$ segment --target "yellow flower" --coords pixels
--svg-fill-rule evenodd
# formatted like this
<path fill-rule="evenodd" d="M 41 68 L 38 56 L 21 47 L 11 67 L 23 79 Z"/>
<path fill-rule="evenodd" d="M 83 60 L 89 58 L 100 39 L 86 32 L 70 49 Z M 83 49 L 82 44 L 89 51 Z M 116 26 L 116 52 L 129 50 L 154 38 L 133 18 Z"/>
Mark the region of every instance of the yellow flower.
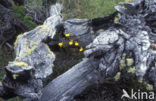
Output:
<path fill-rule="evenodd" d="M 69 40 L 69 45 L 73 45 L 73 40 L 71 40 L 70 42 Z"/>
<path fill-rule="evenodd" d="M 70 33 L 64 35 L 67 37 L 70 37 Z"/>
<path fill-rule="evenodd" d="M 62 47 L 63 46 L 63 42 L 61 42 L 57 44 L 60 46 L 58 47 Z"/>
<path fill-rule="evenodd" d="M 75 45 L 75 46 L 79 46 L 79 44 L 76 40 Z"/>
<path fill-rule="evenodd" d="M 82 46 L 79 50 L 81 52 L 84 50 Z"/>

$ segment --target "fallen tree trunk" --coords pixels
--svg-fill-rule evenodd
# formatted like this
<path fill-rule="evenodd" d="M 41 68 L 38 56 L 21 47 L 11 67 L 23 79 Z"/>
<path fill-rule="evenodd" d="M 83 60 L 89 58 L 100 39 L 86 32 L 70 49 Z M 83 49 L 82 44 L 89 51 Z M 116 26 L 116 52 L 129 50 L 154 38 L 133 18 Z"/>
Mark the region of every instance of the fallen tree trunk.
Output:
<path fill-rule="evenodd" d="M 6 69 L 6 74 L 3 79 L 2 84 L 1 86 L 0 84 L 0 97 L 7 99 L 10 98 L 17 96 L 17 95 L 23 97 L 30 98 L 34 100 L 36 100 L 40 97 L 41 93 L 42 86 L 42 79 L 46 78 L 48 76 L 52 73 L 53 61 L 55 60 L 55 56 L 54 54 L 47 45 L 43 42 L 42 41 L 47 39 L 49 37 L 53 38 L 56 32 L 56 28 L 55 27 L 60 23 L 62 19 L 60 13 L 61 9 L 61 5 L 57 4 L 54 6 L 52 6 L 53 11 L 53 15 L 45 21 L 43 25 L 38 27 L 31 31 L 25 33 L 18 36 L 16 42 L 14 43 L 15 47 L 16 54 L 16 58 L 6 66 L 5 71 Z"/>
<path fill-rule="evenodd" d="M 94 60 L 84 59 L 83 61 L 73 67 L 68 71 L 63 74 L 55 79 L 45 87 L 42 91 L 43 95 L 41 97 L 40 101 L 68 101 L 73 100 L 73 97 L 78 94 L 82 92 L 85 88 L 92 84 L 96 83 L 100 82 L 98 81 L 102 78 L 99 74 L 101 73 L 96 69 L 98 66 L 99 62 L 98 60 Z"/>
<path fill-rule="evenodd" d="M 42 90 L 43 94 L 41 97 L 40 101 L 73 101 L 74 96 L 80 93 L 87 87 L 92 84 L 97 83 L 97 81 L 103 82 L 107 77 L 113 78 L 113 76 L 115 80 L 119 80 L 122 74 L 125 78 L 137 78 L 137 80 L 143 84 L 148 88 L 149 84 L 151 88 L 155 87 L 155 69 L 153 69 L 155 63 L 156 55 L 153 49 L 150 47 L 152 43 L 155 43 L 155 34 L 150 30 L 148 26 L 144 25 L 146 20 L 141 20 L 142 16 L 139 12 L 131 12 L 132 14 L 127 14 L 128 11 L 131 11 L 131 7 L 137 11 L 140 10 L 141 7 L 138 9 L 137 6 L 145 2 L 140 0 L 139 2 L 135 2 L 131 4 L 123 4 L 127 9 L 125 10 L 119 7 L 116 8 L 121 14 L 119 21 L 115 25 L 111 27 L 107 30 L 100 33 L 94 40 L 91 44 L 86 47 L 85 55 L 87 59 L 83 61 L 76 65 L 66 72 L 52 81 Z M 99 61 L 94 65 L 90 65 L 96 61 L 93 59 L 97 59 Z M 133 14 L 139 14 L 137 16 L 133 16 Z M 148 9 L 145 13 L 149 13 Z M 94 60 L 87 61 L 91 59 Z M 152 90 L 156 89 L 149 89 Z"/>

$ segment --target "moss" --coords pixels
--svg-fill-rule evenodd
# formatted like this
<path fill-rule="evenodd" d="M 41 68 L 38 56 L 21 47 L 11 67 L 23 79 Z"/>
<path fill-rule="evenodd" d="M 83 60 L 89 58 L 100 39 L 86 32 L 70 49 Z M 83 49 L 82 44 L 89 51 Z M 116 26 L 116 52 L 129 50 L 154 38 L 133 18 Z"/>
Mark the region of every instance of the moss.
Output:
<path fill-rule="evenodd" d="M 134 66 L 132 69 L 131 67 L 128 71 L 128 73 L 133 73 L 133 75 L 136 71 L 136 68 Z"/>
<path fill-rule="evenodd" d="M 16 66 L 23 67 L 21 66 L 28 67 L 28 64 L 25 62 L 21 62 L 15 61 L 14 64 Z"/>
<path fill-rule="evenodd" d="M 116 82 L 117 81 L 120 79 L 121 72 L 118 72 L 114 78 Z"/>
<path fill-rule="evenodd" d="M 127 66 L 131 66 L 135 63 L 134 62 L 133 58 L 128 58 L 126 59 L 127 63 Z"/>
<path fill-rule="evenodd" d="M 19 40 L 20 40 L 23 35 L 24 34 L 19 34 L 17 37 L 15 42 L 14 43 L 14 47 L 16 48 Z"/>
<path fill-rule="evenodd" d="M 16 17 L 22 20 L 23 20 L 24 16 L 26 15 L 26 11 L 25 6 L 19 6 L 15 5 L 14 4 L 13 9 L 16 13 L 15 14 Z"/>
<path fill-rule="evenodd" d="M 153 85 L 149 84 L 147 84 L 146 87 L 146 89 L 150 91 L 153 90 Z"/>
<path fill-rule="evenodd" d="M 114 12 L 115 12 L 114 6 L 118 4 L 120 2 L 125 1 L 123 0 L 77 0 L 77 2 L 76 2 L 73 0 L 57 0 L 57 1 L 62 3 L 65 8 L 63 10 L 63 15 L 65 16 L 65 20 L 71 18 L 92 18 L 90 19 L 95 18 L 107 16 L 113 13 Z"/>
<path fill-rule="evenodd" d="M 27 29 L 31 29 L 30 30 L 36 27 L 38 25 L 30 19 L 32 19 L 32 17 L 30 16 L 24 16 L 24 21 L 25 25 L 29 28 Z"/>
<path fill-rule="evenodd" d="M 23 21 L 24 21 L 25 24 L 29 30 L 30 30 L 36 27 L 38 25 L 36 23 L 32 21 L 32 17 L 31 16 L 27 16 L 26 14 L 26 10 L 25 6 L 21 6 L 15 5 L 14 4 L 13 9 L 15 12 L 15 16 Z"/>

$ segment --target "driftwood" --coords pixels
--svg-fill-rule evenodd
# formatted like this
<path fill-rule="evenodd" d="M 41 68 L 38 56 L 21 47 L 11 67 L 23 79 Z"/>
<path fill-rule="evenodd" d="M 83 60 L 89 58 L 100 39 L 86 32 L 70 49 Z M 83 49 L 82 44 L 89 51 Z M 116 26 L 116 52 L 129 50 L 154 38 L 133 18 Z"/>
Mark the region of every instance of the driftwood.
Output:
<path fill-rule="evenodd" d="M 156 71 L 155 67 L 156 55 L 155 49 L 151 48 L 156 45 L 156 35 L 154 31 L 154 27 L 149 25 L 150 23 L 154 24 L 155 20 L 154 16 L 150 16 L 155 14 L 156 7 L 153 0 L 136 0 L 135 2 L 129 3 L 121 3 L 125 8 L 118 6 L 115 7 L 118 12 L 120 16 L 114 23 L 105 30 L 99 31 L 94 31 L 96 28 L 95 20 L 83 19 L 73 19 L 63 22 L 60 13 L 61 9 L 59 3 L 52 7 L 52 16 L 48 18 L 42 26 L 40 26 L 29 32 L 24 33 L 24 35 L 18 37 L 15 45 L 16 51 L 16 59 L 12 62 L 5 68 L 7 73 L 3 80 L 2 84 L 0 87 L 0 96 L 4 98 L 9 98 L 17 95 L 28 98 L 25 100 L 54 101 L 74 101 L 74 96 L 80 93 L 87 87 L 92 84 L 104 82 L 107 78 L 114 78 L 115 82 L 119 80 L 121 75 L 129 76 L 129 78 L 137 78 L 139 82 L 143 83 L 154 88 L 155 89 L 150 89 L 155 91 L 156 83 L 155 76 L 156 78 Z M 53 62 L 55 58 L 54 54 L 48 49 L 43 41 L 50 37 L 53 39 L 55 35 L 60 29 L 63 29 L 63 36 L 67 33 L 71 33 L 71 36 L 75 36 L 76 40 L 81 43 L 86 45 L 85 58 L 79 63 L 66 72 L 50 82 L 47 86 L 42 89 L 42 80 L 52 73 Z M 101 25 L 99 23 L 98 27 Z"/>

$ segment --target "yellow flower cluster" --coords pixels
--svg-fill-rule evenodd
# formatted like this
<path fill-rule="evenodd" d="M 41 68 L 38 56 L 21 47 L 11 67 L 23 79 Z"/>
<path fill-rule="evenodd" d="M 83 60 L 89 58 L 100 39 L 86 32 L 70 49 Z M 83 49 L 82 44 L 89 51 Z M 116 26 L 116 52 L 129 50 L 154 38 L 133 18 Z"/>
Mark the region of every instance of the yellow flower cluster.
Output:
<path fill-rule="evenodd" d="M 74 46 L 78 47 L 79 45 L 78 41 L 69 40 L 71 41 L 68 42 L 69 46 L 75 45 Z M 62 48 L 64 44 L 63 42 L 59 42 L 58 45 L 58 46 Z M 69 38 L 71 36 L 70 33 L 66 33 L 68 34 L 65 34 L 65 37 Z M 85 51 L 84 50 L 83 47 L 80 47 L 79 50 L 81 52 Z"/>

